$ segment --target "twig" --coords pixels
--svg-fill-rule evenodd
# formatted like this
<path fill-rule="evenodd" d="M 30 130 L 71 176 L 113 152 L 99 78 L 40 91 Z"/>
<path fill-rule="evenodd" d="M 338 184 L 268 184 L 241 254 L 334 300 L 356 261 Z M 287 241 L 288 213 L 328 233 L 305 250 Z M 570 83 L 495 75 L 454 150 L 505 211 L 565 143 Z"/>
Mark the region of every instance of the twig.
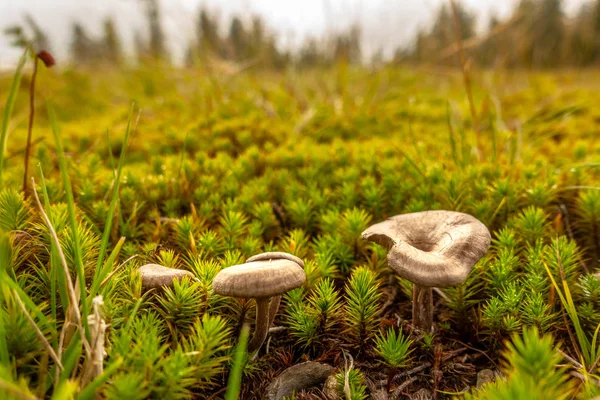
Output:
<path fill-rule="evenodd" d="M 394 399 L 398 398 L 404 389 L 418 379 L 418 377 L 414 376 L 416 377 L 412 377 L 405 381 L 395 389 L 394 390 L 391 395 L 392 399 Z"/>
<path fill-rule="evenodd" d="M 61 246 L 57 235 L 50 221 L 41 204 L 39 197 L 35 188 L 35 181 L 32 176 L 32 187 L 34 196 L 42 217 L 47 225 L 53 240 L 57 248 L 64 271 L 67 282 L 67 289 L 73 308 L 77 327 L 80 334 L 82 343 L 86 352 L 86 356 L 89 358 L 91 354 L 91 349 L 84 332 L 82 323 L 81 314 L 78 306 L 79 300 L 74 288 L 73 284 L 67 264 L 66 259 Z M 63 325 L 63 332 L 65 328 L 68 324 Z"/>
<path fill-rule="evenodd" d="M 571 371 L 570 374 L 575 377 L 579 378 L 583 382 L 588 381 L 588 380 L 595 384 L 596 386 L 600 386 L 600 381 L 599 381 L 596 379 L 588 377 L 576 371 Z"/>
<path fill-rule="evenodd" d="M 558 350 L 559 353 L 576 368 L 579 369 L 583 369 L 583 365 L 573 358 L 567 354 L 563 351 L 562 350 Z"/>
<path fill-rule="evenodd" d="M 478 352 L 483 355 L 497 368 L 498 366 L 495 361 L 491 358 L 483 351 L 468 345 L 458 340 L 454 339 L 451 339 L 455 342 L 471 350 Z"/>
<path fill-rule="evenodd" d="M 396 375 L 394 378 L 394 380 L 400 377 L 405 376 L 409 376 L 413 374 L 417 373 L 431 366 L 431 362 L 426 362 L 412 369 L 401 373 Z"/>
<path fill-rule="evenodd" d="M 29 314 L 25 306 L 19 296 L 17 292 L 13 290 L 13 294 L 17 302 L 25 315 L 27 319 L 46 348 L 50 356 L 62 371 L 63 367 L 57 355 L 52 347 L 35 322 Z"/>

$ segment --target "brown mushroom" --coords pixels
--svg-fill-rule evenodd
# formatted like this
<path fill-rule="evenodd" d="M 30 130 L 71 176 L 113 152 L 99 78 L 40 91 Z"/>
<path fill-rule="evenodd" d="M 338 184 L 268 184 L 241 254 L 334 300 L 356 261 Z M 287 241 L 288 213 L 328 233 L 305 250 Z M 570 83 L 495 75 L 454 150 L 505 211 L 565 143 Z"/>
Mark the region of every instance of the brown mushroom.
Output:
<path fill-rule="evenodd" d="M 221 295 L 240 298 L 251 298 L 256 300 L 256 324 L 254 334 L 248 345 L 248 352 L 254 352 L 259 350 L 267 335 L 269 327 L 278 308 L 280 296 L 285 293 L 302 285 L 306 280 L 306 275 L 303 269 L 297 262 L 286 259 L 274 259 L 260 260 L 232 266 L 221 270 L 213 280 L 212 285 L 214 293 Z M 272 298 L 276 301 L 277 307 L 271 306 Z"/>
<path fill-rule="evenodd" d="M 181 279 L 185 277 L 193 278 L 194 276 L 191 272 L 179 269 L 166 267 L 156 264 L 147 264 L 139 267 L 138 271 L 142 280 L 142 288 L 146 290 L 158 288 L 166 286 L 171 288 L 175 279 Z"/>
<path fill-rule="evenodd" d="M 284 252 L 265 252 L 253 256 L 247 259 L 246 262 L 263 261 L 267 260 L 284 259 L 297 263 L 303 270 L 305 266 L 303 261 L 300 258 L 288 253 Z M 277 295 L 272 298 L 270 303 L 269 312 L 269 327 L 272 325 L 280 304 L 281 300 L 281 295 Z"/>
<path fill-rule="evenodd" d="M 388 249 L 388 265 L 400 276 L 413 282 L 413 325 L 429 333 L 433 326 L 433 301 L 432 288 L 458 285 L 464 281 L 479 259 L 485 255 L 490 244 L 491 236 L 485 225 L 471 215 L 457 212 L 438 210 L 398 215 L 370 227 L 362 233 L 362 238 L 380 244 Z"/>

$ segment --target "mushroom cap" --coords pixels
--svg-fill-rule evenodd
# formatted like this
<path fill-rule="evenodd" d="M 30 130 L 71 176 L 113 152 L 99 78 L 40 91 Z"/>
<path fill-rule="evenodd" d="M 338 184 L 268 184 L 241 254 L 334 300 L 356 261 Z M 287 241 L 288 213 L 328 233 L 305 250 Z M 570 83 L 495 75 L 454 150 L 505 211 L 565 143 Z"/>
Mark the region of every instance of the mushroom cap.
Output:
<path fill-rule="evenodd" d="M 275 260 L 268 260 L 256 261 L 238 265 L 231 266 L 220 271 L 213 280 L 212 285 L 213 289 L 216 294 L 233 297 L 250 298 L 265 298 L 283 294 L 293 289 L 301 286 L 306 280 L 306 275 L 303 269 L 296 262 L 285 259 L 277 259 Z"/>
<path fill-rule="evenodd" d="M 479 259 L 484 256 L 490 245 L 491 237 L 488 228 L 473 216 L 458 212 L 436 210 L 398 215 L 370 227 L 362 233 L 362 238 L 380 244 L 388 249 L 388 264 L 398 275 L 419 285 L 431 287 L 453 286 L 463 282 Z"/>
<path fill-rule="evenodd" d="M 180 279 L 184 277 L 194 278 L 194 276 L 191 272 L 179 269 L 166 267 L 156 264 L 146 264 L 138 268 L 142 281 L 142 288 L 146 290 L 166 286 L 172 287 L 174 279 Z"/>
<path fill-rule="evenodd" d="M 250 262 L 259 261 L 269 260 L 284 259 L 295 262 L 301 267 L 304 268 L 304 262 L 299 258 L 289 253 L 283 252 L 265 252 L 253 256 L 247 259 L 246 263 Z"/>

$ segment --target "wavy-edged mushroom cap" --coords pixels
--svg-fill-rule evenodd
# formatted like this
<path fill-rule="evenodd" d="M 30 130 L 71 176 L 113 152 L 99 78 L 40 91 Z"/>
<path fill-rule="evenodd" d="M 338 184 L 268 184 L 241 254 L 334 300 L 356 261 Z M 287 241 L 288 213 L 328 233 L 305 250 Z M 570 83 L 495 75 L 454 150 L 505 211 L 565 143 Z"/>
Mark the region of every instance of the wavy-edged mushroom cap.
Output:
<path fill-rule="evenodd" d="M 300 267 L 304 268 L 304 262 L 299 258 L 291 254 L 284 252 L 265 252 L 253 256 L 247 259 L 246 262 L 262 261 L 269 260 L 285 259 L 291 261 L 296 262 Z"/>
<path fill-rule="evenodd" d="M 380 244 L 388 249 L 388 264 L 400 276 L 422 286 L 436 287 L 452 286 L 462 283 L 480 258 L 484 256 L 490 245 L 491 237 L 488 228 L 473 216 L 458 212 L 435 210 L 394 216 L 383 222 L 373 225 L 362 233 L 362 238 Z"/>
<path fill-rule="evenodd" d="M 248 298 L 265 298 L 283 294 L 302 285 L 306 280 L 306 275 L 303 269 L 296 262 L 285 259 L 257 261 L 231 266 L 220 271 L 214 279 L 212 283 L 213 290 L 217 294 L 233 297 Z"/>
<path fill-rule="evenodd" d="M 179 269 L 166 267 L 156 264 L 147 264 L 139 267 L 138 271 L 142 280 L 142 287 L 146 290 L 165 286 L 172 287 L 174 279 L 181 279 L 185 277 L 191 278 L 195 277 L 191 272 Z"/>

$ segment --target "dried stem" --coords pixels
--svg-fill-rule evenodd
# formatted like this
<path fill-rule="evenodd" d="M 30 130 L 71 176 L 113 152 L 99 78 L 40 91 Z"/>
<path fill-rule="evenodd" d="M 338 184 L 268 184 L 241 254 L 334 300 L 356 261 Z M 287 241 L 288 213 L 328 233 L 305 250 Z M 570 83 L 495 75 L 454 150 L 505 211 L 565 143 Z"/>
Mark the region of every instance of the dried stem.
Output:
<path fill-rule="evenodd" d="M 43 219 L 48 227 L 52 238 L 57 248 L 67 281 L 67 289 L 74 313 L 76 325 L 80 334 L 83 346 L 86 352 L 86 356 L 89 358 L 91 354 L 91 349 L 84 332 L 82 322 L 81 314 L 78 306 L 79 298 L 76 293 L 73 284 L 65 257 L 57 235 L 50 221 L 41 204 L 39 197 L 35 188 L 35 181 L 32 177 L 32 186 L 35 199 Z M 64 324 L 63 331 L 68 325 L 69 324 Z"/>
<path fill-rule="evenodd" d="M 61 370 L 63 369 L 62 363 L 61 363 L 59 358 L 50 344 L 33 319 L 29 314 L 25 306 L 15 290 L 13 290 L 13 295 L 26 317 L 29 322 L 44 345 L 50 356 Z"/>

